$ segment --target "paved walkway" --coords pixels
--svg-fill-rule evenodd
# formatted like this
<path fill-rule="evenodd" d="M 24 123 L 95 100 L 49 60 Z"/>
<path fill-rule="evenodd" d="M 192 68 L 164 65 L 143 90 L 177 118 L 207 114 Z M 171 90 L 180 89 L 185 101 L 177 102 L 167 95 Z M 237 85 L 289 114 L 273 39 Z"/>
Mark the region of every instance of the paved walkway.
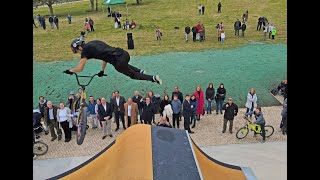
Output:
<path fill-rule="evenodd" d="M 203 151 L 213 158 L 222 162 L 239 166 L 243 166 L 250 167 L 257 179 L 262 180 L 287 180 L 287 141 L 281 141 L 279 142 L 253 143 L 245 144 L 239 144 L 223 145 L 200 147 Z M 62 158 L 47 160 L 35 160 L 33 163 L 33 180 L 41 180 L 55 176 L 71 169 L 79 165 L 92 157 L 93 156 L 83 156 L 79 157 L 74 157 Z"/>

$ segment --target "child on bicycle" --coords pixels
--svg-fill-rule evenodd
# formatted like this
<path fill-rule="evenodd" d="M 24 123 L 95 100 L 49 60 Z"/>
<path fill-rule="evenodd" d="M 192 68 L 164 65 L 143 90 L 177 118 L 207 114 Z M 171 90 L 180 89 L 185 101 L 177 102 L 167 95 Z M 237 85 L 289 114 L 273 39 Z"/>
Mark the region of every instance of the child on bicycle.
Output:
<path fill-rule="evenodd" d="M 263 144 L 265 141 L 265 120 L 263 116 L 263 114 L 261 110 L 261 107 L 257 106 L 255 110 L 256 111 L 251 111 L 247 113 L 245 113 L 245 116 L 248 117 L 250 115 L 254 114 L 256 119 L 255 123 L 254 121 L 253 124 L 259 124 L 261 127 L 261 131 L 263 139 L 262 142 Z"/>

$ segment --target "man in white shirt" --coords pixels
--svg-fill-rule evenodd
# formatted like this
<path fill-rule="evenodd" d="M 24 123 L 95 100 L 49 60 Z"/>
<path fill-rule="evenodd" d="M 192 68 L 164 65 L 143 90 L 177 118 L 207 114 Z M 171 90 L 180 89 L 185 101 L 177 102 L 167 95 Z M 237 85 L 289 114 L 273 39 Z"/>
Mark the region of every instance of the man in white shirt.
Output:
<path fill-rule="evenodd" d="M 111 137 L 113 137 L 111 129 L 111 125 L 112 111 L 110 103 L 107 103 L 105 97 L 101 98 L 101 104 L 98 105 L 98 113 L 102 124 L 103 132 L 104 135 L 103 135 L 102 139 L 104 139 L 109 135 Z"/>
<path fill-rule="evenodd" d="M 138 106 L 134 101 L 133 103 L 132 98 L 128 98 L 128 102 L 124 104 L 125 114 L 125 120 L 126 118 L 125 122 L 127 129 L 131 125 L 137 124 L 138 107 Z"/>

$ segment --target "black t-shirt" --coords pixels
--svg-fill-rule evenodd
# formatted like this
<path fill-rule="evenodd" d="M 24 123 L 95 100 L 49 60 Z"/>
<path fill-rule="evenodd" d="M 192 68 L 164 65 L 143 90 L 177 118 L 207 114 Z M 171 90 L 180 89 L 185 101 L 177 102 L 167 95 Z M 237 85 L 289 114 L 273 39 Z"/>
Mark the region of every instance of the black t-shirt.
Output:
<path fill-rule="evenodd" d="M 112 47 L 105 43 L 101 41 L 97 40 L 92 40 L 94 41 L 91 41 L 82 46 L 83 49 L 81 54 L 81 58 L 86 57 L 87 59 L 91 59 L 92 58 L 105 61 L 111 64 L 115 64 L 117 60 L 116 57 L 122 55 L 124 51 L 124 50 L 120 48 L 116 48 Z"/>

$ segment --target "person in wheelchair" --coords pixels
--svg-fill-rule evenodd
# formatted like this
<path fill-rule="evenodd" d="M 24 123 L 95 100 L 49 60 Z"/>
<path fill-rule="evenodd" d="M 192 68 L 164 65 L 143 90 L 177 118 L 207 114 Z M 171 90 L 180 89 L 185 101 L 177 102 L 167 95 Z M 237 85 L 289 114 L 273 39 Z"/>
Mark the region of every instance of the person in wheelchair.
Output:
<path fill-rule="evenodd" d="M 245 116 L 248 117 L 250 115 L 254 114 L 255 116 L 256 121 L 252 123 L 255 124 L 259 124 L 261 128 L 262 137 L 263 137 L 262 143 L 266 142 L 265 141 L 265 120 L 263 116 L 263 114 L 261 110 L 261 107 L 259 106 L 258 105 L 254 111 L 251 111 L 247 113 L 245 113 Z M 255 134 L 256 136 L 256 133 Z"/>

